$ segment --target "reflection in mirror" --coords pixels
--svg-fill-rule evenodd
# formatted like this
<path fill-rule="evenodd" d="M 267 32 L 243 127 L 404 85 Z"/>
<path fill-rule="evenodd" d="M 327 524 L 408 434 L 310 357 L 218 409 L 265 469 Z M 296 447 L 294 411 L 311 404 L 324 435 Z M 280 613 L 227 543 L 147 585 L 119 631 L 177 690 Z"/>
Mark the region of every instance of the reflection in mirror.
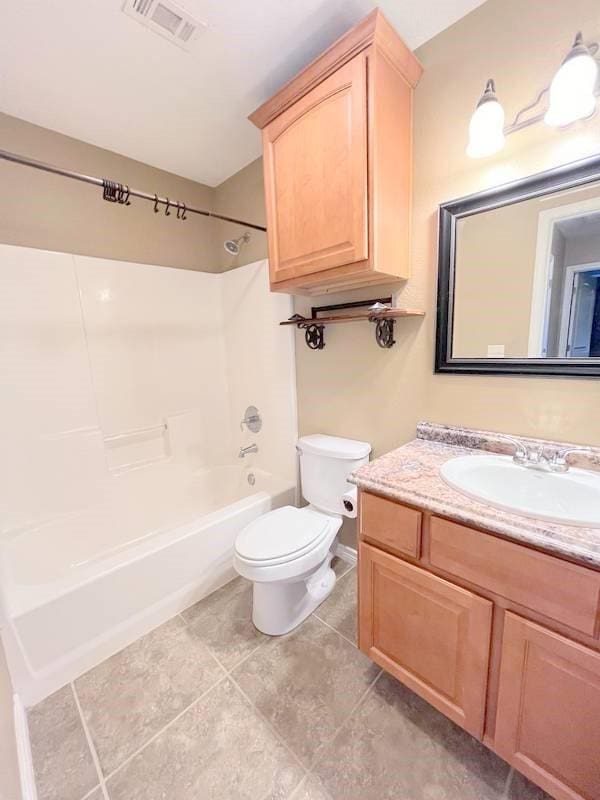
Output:
<path fill-rule="evenodd" d="M 449 350 L 453 359 L 600 359 L 600 182 L 519 201 L 458 218 L 456 222 L 454 277 L 454 300 Z"/>

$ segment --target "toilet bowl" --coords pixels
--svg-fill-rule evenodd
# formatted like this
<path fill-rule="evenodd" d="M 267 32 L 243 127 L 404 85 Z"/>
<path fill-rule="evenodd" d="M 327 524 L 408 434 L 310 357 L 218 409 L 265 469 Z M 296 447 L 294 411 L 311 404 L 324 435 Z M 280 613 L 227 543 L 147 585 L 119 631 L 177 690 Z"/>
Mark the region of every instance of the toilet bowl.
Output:
<path fill-rule="evenodd" d="M 297 446 L 300 456 L 300 469 L 303 495 L 310 505 L 300 509 L 288 506 L 271 511 L 249 524 L 237 537 L 234 556 L 234 567 L 239 574 L 253 582 L 253 623 L 261 631 L 270 635 L 282 635 L 292 630 L 320 605 L 332 591 L 336 578 L 331 566 L 334 545 L 345 514 L 343 495 L 353 487 L 346 480 L 353 470 L 367 462 L 371 448 L 368 443 L 317 434 L 300 438 Z"/>

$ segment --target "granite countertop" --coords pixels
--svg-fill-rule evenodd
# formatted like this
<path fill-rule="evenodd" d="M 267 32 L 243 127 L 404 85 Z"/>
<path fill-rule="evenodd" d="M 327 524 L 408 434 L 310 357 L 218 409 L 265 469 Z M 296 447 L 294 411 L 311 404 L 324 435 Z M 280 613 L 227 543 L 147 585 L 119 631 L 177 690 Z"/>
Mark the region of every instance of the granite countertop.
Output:
<path fill-rule="evenodd" d="M 501 434 L 423 423 L 419 423 L 415 440 L 370 462 L 354 472 L 349 480 L 361 488 L 418 507 L 464 524 L 482 528 L 506 538 L 600 569 L 600 529 L 571 526 L 547 522 L 504 511 L 474 500 L 451 488 L 442 478 L 439 471 L 443 463 L 458 456 L 490 453 L 512 453 L 511 445 L 503 441 Z M 587 458 L 578 457 L 577 466 L 600 470 L 600 449 L 594 448 L 594 455 Z M 548 452 L 570 444 L 518 437 L 525 443 L 544 445 Z"/>

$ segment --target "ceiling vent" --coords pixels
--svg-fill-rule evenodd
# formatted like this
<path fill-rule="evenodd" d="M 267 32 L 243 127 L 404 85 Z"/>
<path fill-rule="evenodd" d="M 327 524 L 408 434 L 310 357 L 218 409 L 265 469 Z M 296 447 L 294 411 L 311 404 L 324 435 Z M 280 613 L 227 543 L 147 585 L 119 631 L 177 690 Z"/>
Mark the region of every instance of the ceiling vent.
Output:
<path fill-rule="evenodd" d="M 184 9 L 179 5 L 171 0 L 125 0 L 123 10 L 126 14 L 160 35 L 182 48 L 188 50 L 199 32 L 207 29 L 207 24 L 195 19 Z"/>

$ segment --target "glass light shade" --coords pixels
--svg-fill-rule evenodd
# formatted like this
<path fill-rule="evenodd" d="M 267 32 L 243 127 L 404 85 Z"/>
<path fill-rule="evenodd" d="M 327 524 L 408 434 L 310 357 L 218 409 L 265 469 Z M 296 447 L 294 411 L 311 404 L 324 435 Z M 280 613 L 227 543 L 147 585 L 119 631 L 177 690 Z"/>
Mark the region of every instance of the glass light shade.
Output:
<path fill-rule="evenodd" d="M 598 64 L 581 41 L 579 34 L 573 48 L 555 75 L 550 88 L 550 94 L 549 107 L 544 119 L 547 124 L 554 127 L 562 127 L 570 124 L 575 121 L 589 117 L 594 113 L 596 106 L 596 98 L 594 94 L 598 73 Z"/>
<path fill-rule="evenodd" d="M 491 155 L 501 150 L 505 143 L 504 126 L 505 116 L 504 111 L 494 92 L 493 82 L 489 80 L 485 92 L 480 100 L 469 124 L 469 141 L 467 149 L 467 155 L 473 158 L 479 158 Z"/>

